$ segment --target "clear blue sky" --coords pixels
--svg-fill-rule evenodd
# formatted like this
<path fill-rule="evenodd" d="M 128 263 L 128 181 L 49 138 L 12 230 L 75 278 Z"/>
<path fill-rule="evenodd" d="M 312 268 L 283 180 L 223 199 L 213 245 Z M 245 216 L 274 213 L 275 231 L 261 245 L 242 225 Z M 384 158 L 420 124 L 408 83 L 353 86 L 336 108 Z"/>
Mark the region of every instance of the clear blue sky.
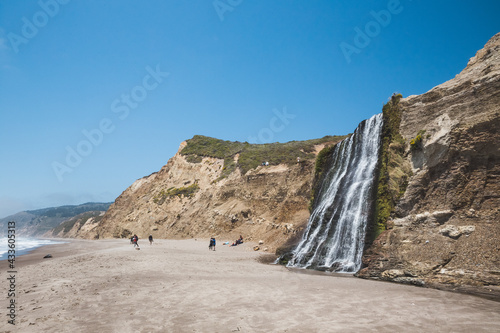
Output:
<path fill-rule="evenodd" d="M 500 1 L 370 1 L 228 0 L 100 1 L 62 0 L 18 1 L 0 0 L 0 218 L 22 210 L 95 201 L 112 201 L 137 179 L 159 170 L 177 150 L 180 143 L 196 134 L 254 143 L 302 140 L 352 132 L 360 121 L 380 112 L 383 104 L 394 91 L 405 96 L 424 93 L 433 87 L 452 78 L 466 66 L 467 62 L 500 28 Z"/>

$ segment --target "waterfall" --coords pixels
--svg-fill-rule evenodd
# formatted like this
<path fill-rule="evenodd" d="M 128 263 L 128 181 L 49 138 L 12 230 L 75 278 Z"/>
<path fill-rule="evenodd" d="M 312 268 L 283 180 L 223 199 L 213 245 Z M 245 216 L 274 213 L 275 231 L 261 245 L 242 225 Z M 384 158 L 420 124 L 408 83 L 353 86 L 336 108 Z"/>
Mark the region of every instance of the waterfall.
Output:
<path fill-rule="evenodd" d="M 381 113 L 361 122 L 353 135 L 335 146 L 332 157 L 332 162 L 318 191 L 316 203 L 301 241 L 292 253 L 292 257 L 287 266 L 292 267 L 309 268 L 347 273 L 357 272 L 360 268 L 367 223 L 373 214 L 373 189 L 378 160 L 378 156 L 383 119 Z"/>

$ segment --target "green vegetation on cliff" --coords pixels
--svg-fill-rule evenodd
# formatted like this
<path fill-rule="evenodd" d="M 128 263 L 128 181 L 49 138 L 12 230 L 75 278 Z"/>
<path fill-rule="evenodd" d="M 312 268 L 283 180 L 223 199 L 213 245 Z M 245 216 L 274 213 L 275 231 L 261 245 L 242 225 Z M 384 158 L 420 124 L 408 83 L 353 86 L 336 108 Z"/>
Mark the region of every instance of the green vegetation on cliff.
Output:
<path fill-rule="evenodd" d="M 424 135 L 426 131 L 424 130 L 420 130 L 415 138 L 410 141 L 410 149 L 411 151 L 422 150 L 423 146 L 423 135 Z"/>
<path fill-rule="evenodd" d="M 315 168 L 315 175 L 321 176 L 325 170 L 326 169 L 328 157 L 332 155 L 335 145 L 329 145 L 322 149 L 318 154 L 316 159 Z"/>
<path fill-rule="evenodd" d="M 314 202 L 316 198 L 316 192 L 320 186 L 319 184 L 323 182 L 325 173 L 324 172 L 332 162 L 332 155 L 335 147 L 338 142 L 327 146 L 321 150 L 318 154 L 316 158 L 314 177 L 310 200 L 308 208 L 311 213 L 314 206 Z M 341 138 L 344 139 L 349 136 L 345 136 Z"/>
<path fill-rule="evenodd" d="M 387 222 L 394 208 L 396 202 L 405 192 L 411 172 L 411 168 L 404 158 L 405 141 L 399 131 L 401 120 L 401 107 L 399 102 L 402 97 L 401 93 L 392 96 L 391 100 L 383 106 L 383 116 L 384 122 L 382 130 L 382 143 L 379 158 L 379 172 L 376 199 L 375 218 L 375 223 L 369 236 L 371 240 L 375 239 L 381 232 L 387 228 Z"/>
<path fill-rule="evenodd" d="M 302 161 L 315 159 L 314 145 L 341 141 L 346 136 L 326 136 L 322 138 L 304 141 L 293 141 L 285 143 L 254 144 L 226 141 L 200 135 L 196 135 L 191 139 L 187 140 L 187 144 L 179 154 L 186 156 L 187 161 L 194 163 L 202 161 L 198 157 L 210 157 L 224 159 L 224 166 L 221 178 L 226 177 L 238 167 L 243 175 L 249 170 L 256 168 L 265 161 L 272 165 L 284 164 L 289 165 L 297 163 L 297 157 Z"/>
<path fill-rule="evenodd" d="M 193 197 L 195 193 L 199 190 L 199 186 L 196 182 L 186 187 L 175 188 L 177 187 L 172 187 L 166 190 L 161 190 L 161 192 L 154 197 L 153 200 L 156 203 L 161 204 L 166 200 L 164 199 L 175 197 L 180 197 L 185 196 L 183 197 L 189 198 Z"/>

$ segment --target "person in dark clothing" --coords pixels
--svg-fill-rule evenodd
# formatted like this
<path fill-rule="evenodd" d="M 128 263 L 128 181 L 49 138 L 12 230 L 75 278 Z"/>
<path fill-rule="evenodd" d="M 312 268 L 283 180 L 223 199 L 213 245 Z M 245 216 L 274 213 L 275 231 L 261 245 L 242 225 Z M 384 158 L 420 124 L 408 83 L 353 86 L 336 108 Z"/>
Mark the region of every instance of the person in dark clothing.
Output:
<path fill-rule="evenodd" d="M 211 238 L 210 241 L 209 246 L 209 250 L 211 250 L 215 251 L 216 242 L 215 238 Z"/>
<path fill-rule="evenodd" d="M 243 243 L 243 238 L 240 234 L 240 237 L 234 242 L 233 243 L 231 246 L 235 246 L 239 245 Z"/>
<path fill-rule="evenodd" d="M 134 249 L 136 246 L 139 247 L 138 242 L 138 237 L 135 233 L 132 239 L 132 243 L 134 244 Z"/>
<path fill-rule="evenodd" d="M 149 241 L 151 246 L 153 243 L 153 237 L 150 233 L 149 237 Z"/>

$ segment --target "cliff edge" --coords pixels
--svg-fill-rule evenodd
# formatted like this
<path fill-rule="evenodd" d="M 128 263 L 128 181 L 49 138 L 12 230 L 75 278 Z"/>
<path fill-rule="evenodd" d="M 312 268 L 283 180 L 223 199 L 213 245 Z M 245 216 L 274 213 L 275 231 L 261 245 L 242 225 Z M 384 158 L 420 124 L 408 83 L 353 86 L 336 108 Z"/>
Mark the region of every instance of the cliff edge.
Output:
<path fill-rule="evenodd" d="M 241 234 L 246 240 L 263 241 L 262 248 L 271 252 L 291 238 L 299 236 L 309 217 L 308 205 L 311 198 L 311 186 L 313 179 L 316 155 L 324 147 L 339 141 L 345 137 L 326 137 L 321 139 L 283 144 L 251 145 L 247 143 L 230 142 L 201 136 L 196 136 L 180 145 L 179 150 L 160 171 L 136 181 L 118 197 L 100 221 L 92 220 L 80 230 L 77 236 L 85 238 L 127 238 L 136 233 L 141 238 L 147 238 L 150 233 L 156 238 L 203 238 L 215 237 L 219 240 L 236 240 Z M 262 161 L 268 161 L 270 165 L 262 165 Z"/>
<path fill-rule="evenodd" d="M 407 187 L 402 197 L 398 199 L 387 223 L 387 230 L 380 235 L 367 250 L 363 259 L 365 268 L 358 273 L 360 277 L 380 279 L 490 295 L 500 298 L 500 122 L 500 33 L 494 36 L 468 63 L 467 67 L 454 78 L 419 96 L 410 96 L 399 101 L 401 122 L 398 130 L 405 141 L 404 154 L 405 163 L 411 165 Z M 389 172 L 388 177 L 397 178 L 396 172 Z"/>
<path fill-rule="evenodd" d="M 454 78 L 421 95 L 404 98 L 395 94 L 383 110 L 385 123 L 378 186 L 376 219 L 370 229 L 363 257 L 363 268 L 356 274 L 361 277 L 470 292 L 500 299 L 500 57 L 500 34 L 496 34 L 469 62 L 464 70 Z M 242 234 L 245 240 L 262 241 L 269 252 L 300 237 L 310 215 L 308 208 L 313 190 L 314 173 L 320 171 L 325 152 L 315 159 L 322 148 L 340 141 L 343 137 L 333 137 L 303 145 L 297 142 L 282 146 L 235 143 L 198 136 L 181 144 L 176 155 L 158 172 L 138 180 L 120 195 L 101 219 L 93 219 L 78 228 L 77 237 L 92 238 L 129 237 L 136 232 L 142 239 L 151 234 L 159 238 L 178 238 L 215 237 L 222 240 L 234 240 Z M 266 160 L 272 161 L 269 166 L 260 164 Z"/>

